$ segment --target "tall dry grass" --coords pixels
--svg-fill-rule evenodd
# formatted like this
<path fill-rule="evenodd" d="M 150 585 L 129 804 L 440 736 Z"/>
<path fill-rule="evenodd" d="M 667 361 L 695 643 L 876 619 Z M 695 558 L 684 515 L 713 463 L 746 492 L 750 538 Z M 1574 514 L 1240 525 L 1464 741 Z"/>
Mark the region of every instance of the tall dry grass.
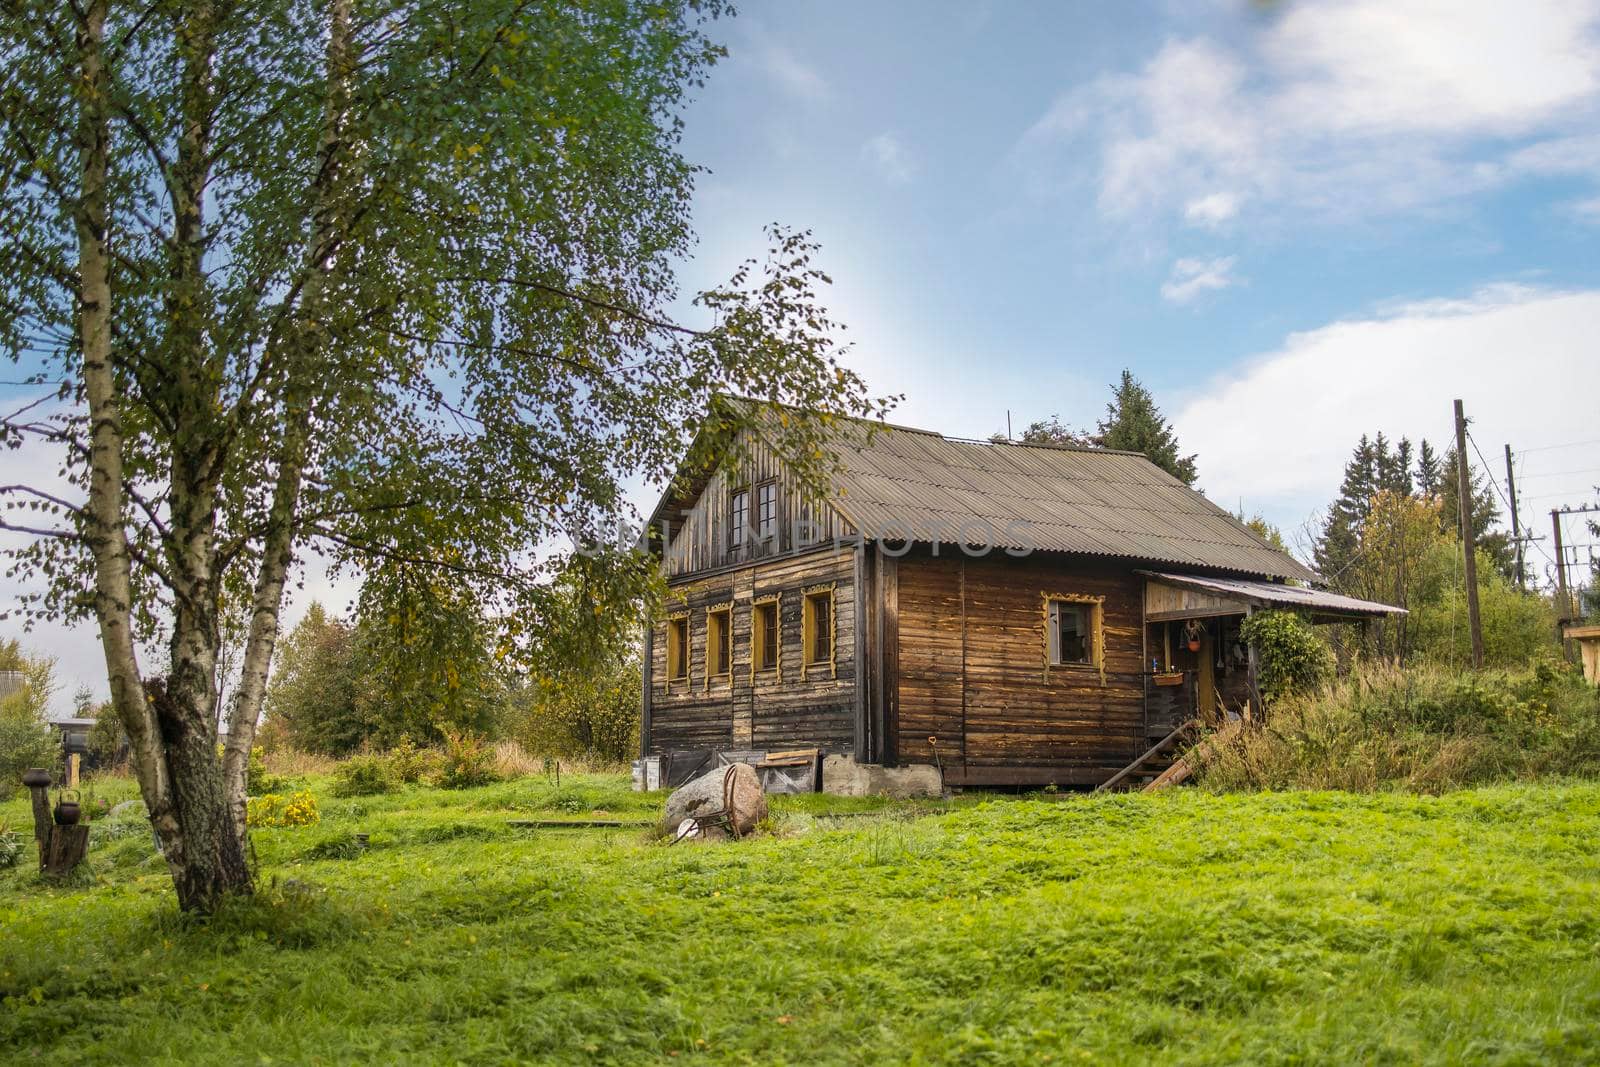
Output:
<path fill-rule="evenodd" d="M 558 767 L 561 774 L 604 774 L 625 772 L 629 767 L 628 762 L 591 758 L 557 757 L 531 753 L 519 741 L 509 739 L 496 742 L 494 752 L 494 766 L 502 778 L 512 778 L 545 773 Z"/>
<path fill-rule="evenodd" d="M 286 747 L 274 747 L 262 751 L 263 760 L 269 773 L 280 777 L 297 778 L 312 775 L 332 774 L 340 762 L 337 758 L 320 754 L 306 752 Z"/>
<path fill-rule="evenodd" d="M 1316 693 L 1288 698 L 1273 706 L 1266 722 L 1215 754 L 1200 770 L 1201 785 L 1213 790 L 1333 789 L 1364 792 L 1396 790 L 1432 793 L 1517 778 L 1600 775 L 1600 693 L 1564 664 L 1539 663 L 1525 670 L 1462 673 L 1434 667 L 1365 669 Z"/>

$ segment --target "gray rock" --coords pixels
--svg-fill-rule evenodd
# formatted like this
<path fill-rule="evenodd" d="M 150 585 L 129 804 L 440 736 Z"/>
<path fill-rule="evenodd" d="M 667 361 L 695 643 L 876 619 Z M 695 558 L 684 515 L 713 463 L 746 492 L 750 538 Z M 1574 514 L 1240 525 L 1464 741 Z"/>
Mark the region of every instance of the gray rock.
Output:
<path fill-rule="evenodd" d="M 111 808 L 109 816 L 113 818 L 119 818 L 131 813 L 141 816 L 145 816 L 145 809 L 142 800 L 136 799 L 131 799 L 119 803 Z"/>
<path fill-rule="evenodd" d="M 692 818 L 708 824 L 725 820 L 739 836 L 748 833 L 767 816 L 767 803 L 757 773 L 747 764 L 738 763 L 715 769 L 683 785 L 667 798 L 658 830 L 664 835 L 674 833 L 685 819 Z"/>

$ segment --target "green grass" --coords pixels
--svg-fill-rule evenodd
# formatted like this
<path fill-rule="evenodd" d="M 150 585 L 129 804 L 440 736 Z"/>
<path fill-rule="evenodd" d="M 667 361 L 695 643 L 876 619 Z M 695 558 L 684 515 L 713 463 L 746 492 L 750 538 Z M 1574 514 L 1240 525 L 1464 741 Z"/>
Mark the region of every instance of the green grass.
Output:
<path fill-rule="evenodd" d="M 27 868 L 0 873 L 0 1061 L 104 1062 L 842 1062 L 1523 1063 L 1600 1058 L 1600 786 L 1584 783 L 1502 786 L 1435 797 L 1328 793 L 969 799 L 934 818 L 933 805 L 807 797 L 776 800 L 772 834 L 734 844 L 661 846 L 634 829 L 511 830 L 508 818 L 654 815 L 660 798 L 632 795 L 621 778 L 583 777 L 554 786 L 536 778 L 455 793 L 424 789 L 338 801 L 313 779 L 325 819 L 316 827 L 256 832 L 262 890 L 205 925 L 179 918 L 147 834 L 97 825 L 92 888 L 43 890 Z M 0 817 L 18 825 L 25 808 L 12 801 Z M 349 847 L 356 831 L 372 835 L 365 853 Z"/>

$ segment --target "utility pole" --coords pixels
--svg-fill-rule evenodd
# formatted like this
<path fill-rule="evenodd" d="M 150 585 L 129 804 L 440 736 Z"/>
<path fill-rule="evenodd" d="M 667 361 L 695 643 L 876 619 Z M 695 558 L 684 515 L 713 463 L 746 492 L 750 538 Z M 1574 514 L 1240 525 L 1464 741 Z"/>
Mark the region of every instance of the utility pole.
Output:
<path fill-rule="evenodd" d="M 1571 600 L 1569 595 L 1566 577 L 1566 564 L 1562 542 L 1561 509 L 1554 509 L 1550 512 L 1553 529 L 1553 542 L 1557 575 L 1558 597 L 1557 620 L 1558 624 L 1569 621 L 1571 613 Z"/>
<path fill-rule="evenodd" d="M 1515 487 L 1512 451 L 1508 442 L 1505 447 L 1507 494 L 1513 530 L 1515 553 L 1516 576 L 1519 590 L 1526 591 L 1523 540 L 1519 523 L 1517 497 Z"/>
<path fill-rule="evenodd" d="M 1476 575 L 1475 549 L 1472 526 L 1472 504 L 1470 471 L 1466 441 L 1466 421 L 1462 401 L 1457 398 L 1454 402 L 1458 484 L 1458 497 L 1461 537 L 1464 550 L 1465 578 L 1472 652 L 1473 669 L 1482 669 L 1484 655 Z"/>

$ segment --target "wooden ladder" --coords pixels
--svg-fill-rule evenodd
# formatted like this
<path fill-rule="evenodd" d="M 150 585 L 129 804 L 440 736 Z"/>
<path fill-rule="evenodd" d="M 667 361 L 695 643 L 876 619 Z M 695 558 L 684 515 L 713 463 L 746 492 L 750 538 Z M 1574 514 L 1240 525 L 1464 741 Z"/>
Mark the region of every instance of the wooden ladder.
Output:
<path fill-rule="evenodd" d="M 1244 718 L 1236 718 L 1226 722 L 1217 730 L 1203 739 L 1190 754 L 1178 758 L 1164 771 L 1145 786 L 1142 792 L 1152 792 L 1178 784 L 1192 776 L 1195 762 L 1203 762 L 1221 748 L 1232 742 L 1241 732 L 1246 724 Z"/>
<path fill-rule="evenodd" d="M 1171 768 L 1158 765 L 1161 758 L 1172 754 L 1180 746 L 1182 737 L 1186 732 L 1199 725 L 1198 720 L 1191 719 L 1180 725 L 1127 766 L 1096 787 L 1095 792 L 1109 791 L 1119 788 L 1130 788 L 1135 784 L 1133 780 L 1160 780 Z"/>

